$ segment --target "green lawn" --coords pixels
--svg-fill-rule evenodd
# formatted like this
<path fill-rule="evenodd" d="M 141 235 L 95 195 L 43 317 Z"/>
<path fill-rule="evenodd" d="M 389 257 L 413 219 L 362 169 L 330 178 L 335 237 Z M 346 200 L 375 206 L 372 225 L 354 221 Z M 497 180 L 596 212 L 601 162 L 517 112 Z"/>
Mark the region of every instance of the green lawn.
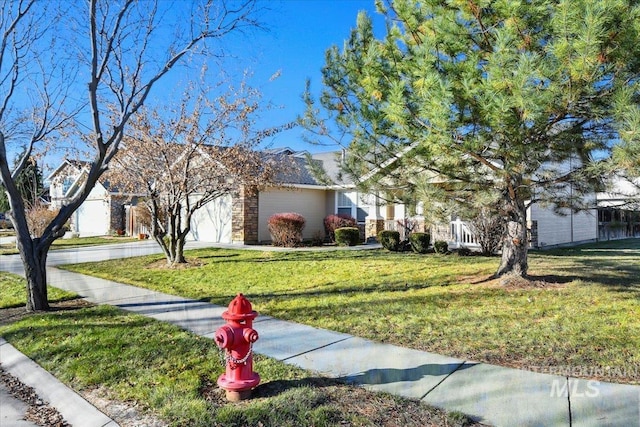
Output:
<path fill-rule="evenodd" d="M 32 315 L 21 320 L 0 325 L 0 335 L 68 385 L 77 390 L 89 389 L 99 386 L 108 393 L 110 399 L 135 403 L 140 408 L 151 411 L 173 426 L 323 426 L 347 425 L 354 426 L 442 426 L 457 426 L 470 425 L 467 417 L 455 412 L 449 414 L 416 401 L 370 392 L 332 380 L 315 376 L 311 373 L 259 355 L 254 358 L 254 369 L 261 375 L 261 383 L 254 391 L 251 400 L 236 404 L 226 403 L 224 392 L 215 385 L 218 376 L 224 371 L 219 351 L 213 340 L 196 336 L 171 325 L 107 306 L 72 309 L 68 306 L 64 310 Z M 0 295 L 4 303 L 6 288 L 16 288 L 20 283 L 14 281 L 6 283 Z M 7 277 L 0 277 L 4 285 Z"/>
<path fill-rule="evenodd" d="M 65 239 L 58 239 L 53 243 L 51 250 L 76 248 L 86 246 L 92 246 L 109 244 L 131 242 L 139 239 L 128 237 L 96 236 L 98 237 L 85 237 Z M 7 244 L 0 245 L 0 255 L 11 255 L 18 254 L 15 243 Z"/>
<path fill-rule="evenodd" d="M 536 281 L 530 286 L 503 286 L 498 280 L 489 280 L 498 263 L 498 258 L 403 254 L 381 251 L 296 252 L 284 253 L 213 249 L 188 252 L 188 257 L 198 260 L 199 266 L 176 270 L 164 268 L 161 256 L 68 266 L 73 270 L 161 291 L 226 305 L 238 291 L 247 295 L 260 313 L 376 340 L 467 359 L 523 368 L 535 366 L 586 367 L 600 371 L 599 379 L 640 384 L 640 240 L 625 240 L 570 249 L 530 254 L 530 272 Z"/>
<path fill-rule="evenodd" d="M 26 306 L 26 284 L 24 278 L 11 274 L 0 271 L 0 309 L 14 307 Z M 50 302 L 55 302 L 67 300 L 75 298 L 75 294 L 52 287 L 49 287 L 48 292 L 48 298 Z"/>

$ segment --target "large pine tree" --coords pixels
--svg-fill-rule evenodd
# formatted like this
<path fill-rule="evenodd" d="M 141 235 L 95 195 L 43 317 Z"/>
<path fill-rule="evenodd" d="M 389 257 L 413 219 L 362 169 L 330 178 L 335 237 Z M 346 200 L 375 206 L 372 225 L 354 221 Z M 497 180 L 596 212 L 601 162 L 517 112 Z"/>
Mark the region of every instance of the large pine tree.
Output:
<path fill-rule="evenodd" d="M 377 39 L 371 20 L 363 11 L 343 48 L 333 47 L 327 51 L 323 77 L 322 111 L 307 97 L 308 109 L 302 121 L 309 130 L 322 135 L 341 133 L 349 140 L 344 169 L 362 182 L 375 181 L 399 188 L 413 186 L 416 175 L 439 183 L 440 192 L 463 201 L 474 195 L 491 193 L 506 220 L 501 263 L 496 274 L 527 274 L 527 204 L 545 200 L 561 207 L 571 207 L 580 194 L 594 189 L 588 171 L 598 150 L 606 150 L 618 134 L 621 118 L 633 104 L 640 67 L 640 11 L 635 2 L 587 0 L 549 1 L 472 1 L 396 0 L 375 2 L 386 23 L 386 36 Z"/>

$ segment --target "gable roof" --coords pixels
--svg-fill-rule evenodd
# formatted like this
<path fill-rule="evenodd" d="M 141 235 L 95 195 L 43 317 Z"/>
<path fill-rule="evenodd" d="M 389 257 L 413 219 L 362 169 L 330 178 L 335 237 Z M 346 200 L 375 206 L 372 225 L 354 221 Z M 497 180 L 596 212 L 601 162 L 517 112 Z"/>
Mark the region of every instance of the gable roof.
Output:
<path fill-rule="evenodd" d="M 54 177 L 62 172 L 65 168 L 70 167 L 74 169 L 78 173 L 79 173 L 88 166 L 90 165 L 90 162 L 70 159 L 65 158 L 61 164 L 52 172 L 49 175 L 44 181 L 51 181 Z"/>
<path fill-rule="evenodd" d="M 345 187 L 350 187 L 354 184 L 341 178 L 339 166 L 341 155 L 341 151 L 331 151 L 311 154 L 305 151 L 299 151 L 295 152 L 288 148 L 265 151 L 266 155 L 284 163 L 291 162 L 293 167 L 289 170 L 282 172 L 277 176 L 276 181 L 281 184 L 291 186 L 315 186 L 324 188 Z"/>
<path fill-rule="evenodd" d="M 55 177 L 63 172 L 65 168 L 73 168 L 74 174 L 77 174 L 76 179 L 70 188 L 75 188 L 79 186 L 83 174 L 88 173 L 92 163 L 88 161 L 84 161 L 75 159 L 64 159 L 62 163 L 44 180 L 47 182 L 51 182 Z M 118 193 L 119 191 L 117 187 L 113 187 L 109 181 L 104 176 L 97 180 L 103 186 L 107 192 L 114 193 Z"/>

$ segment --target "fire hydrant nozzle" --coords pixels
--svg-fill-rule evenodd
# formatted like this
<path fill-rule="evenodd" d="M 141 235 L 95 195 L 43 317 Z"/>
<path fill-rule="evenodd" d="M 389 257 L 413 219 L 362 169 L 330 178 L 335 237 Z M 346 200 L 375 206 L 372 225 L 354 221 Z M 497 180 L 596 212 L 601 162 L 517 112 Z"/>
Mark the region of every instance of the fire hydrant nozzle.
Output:
<path fill-rule="evenodd" d="M 245 399 L 249 397 L 251 391 L 260 381 L 259 375 L 253 371 L 252 362 L 252 344 L 257 341 L 259 337 L 257 331 L 252 328 L 252 321 L 257 317 L 258 313 L 252 309 L 251 303 L 242 294 L 238 294 L 230 303 L 227 310 L 221 315 L 228 323 L 216 330 L 214 337 L 217 345 L 225 350 L 226 372 L 219 377 L 217 382 L 220 387 L 226 390 L 227 399 L 234 401 Z"/>

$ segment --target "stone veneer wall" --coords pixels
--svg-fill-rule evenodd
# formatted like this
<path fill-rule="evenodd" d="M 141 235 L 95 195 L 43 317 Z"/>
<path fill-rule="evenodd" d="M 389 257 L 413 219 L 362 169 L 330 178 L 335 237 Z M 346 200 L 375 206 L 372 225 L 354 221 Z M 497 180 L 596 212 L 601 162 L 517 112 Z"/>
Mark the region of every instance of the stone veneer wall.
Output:
<path fill-rule="evenodd" d="M 118 230 L 125 230 L 125 210 L 124 206 L 130 199 L 130 197 L 122 196 L 110 196 L 110 228 L 109 232 L 115 232 Z"/>
<path fill-rule="evenodd" d="M 379 232 L 384 230 L 385 223 L 384 219 L 367 219 L 366 223 L 366 227 L 365 236 L 367 240 L 372 239 L 376 239 Z"/>
<path fill-rule="evenodd" d="M 258 243 L 258 206 L 259 194 L 257 190 L 251 192 L 243 187 L 232 196 L 232 242 L 236 243 L 253 244 Z"/>

